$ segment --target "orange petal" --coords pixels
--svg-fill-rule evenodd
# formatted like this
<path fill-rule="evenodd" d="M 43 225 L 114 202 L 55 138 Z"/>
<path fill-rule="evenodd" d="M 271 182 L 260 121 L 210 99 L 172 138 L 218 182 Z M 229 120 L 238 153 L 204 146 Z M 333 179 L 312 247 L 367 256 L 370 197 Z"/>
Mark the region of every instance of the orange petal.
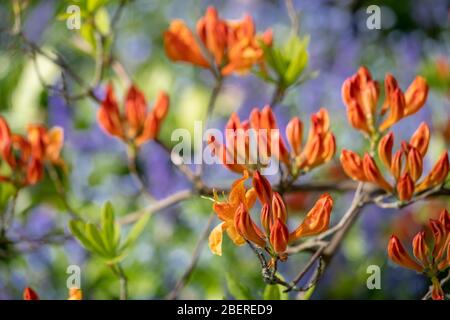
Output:
<path fill-rule="evenodd" d="M 420 192 L 429 188 L 442 184 L 445 180 L 448 174 L 449 170 L 449 161 L 447 151 L 444 151 L 428 175 L 424 179 L 416 188 L 416 192 Z"/>
<path fill-rule="evenodd" d="M 389 241 L 388 248 L 388 255 L 390 259 L 401 266 L 414 270 L 418 272 L 423 272 L 424 268 L 412 259 L 406 251 L 400 241 L 396 236 L 392 235 Z"/>
<path fill-rule="evenodd" d="M 254 243 L 260 247 L 265 248 L 265 243 L 264 236 L 262 232 L 255 224 L 251 218 L 250 215 L 242 202 L 237 209 L 235 216 L 235 228 L 240 235 L 244 238 Z"/>
<path fill-rule="evenodd" d="M 129 88 L 125 98 L 125 113 L 127 121 L 128 126 L 130 130 L 130 135 L 134 136 L 141 131 L 147 114 L 147 103 L 144 94 L 135 85 L 131 85 Z"/>
<path fill-rule="evenodd" d="M 287 227 L 283 221 L 279 218 L 276 218 L 275 221 L 270 230 L 270 242 L 272 246 L 272 247 L 276 253 L 280 254 L 286 251 L 287 246 L 289 239 L 289 232 Z"/>
<path fill-rule="evenodd" d="M 24 290 L 23 295 L 23 300 L 39 300 L 39 296 L 38 295 L 32 288 L 28 287 L 27 286 Z"/>
<path fill-rule="evenodd" d="M 415 113 L 422 108 L 427 98 L 428 92 L 428 86 L 426 81 L 422 76 L 417 76 L 408 88 L 405 93 L 405 101 L 406 103 L 405 116 L 411 115 Z"/>
<path fill-rule="evenodd" d="M 394 140 L 394 135 L 391 131 L 390 133 L 384 136 L 380 141 L 378 147 L 378 154 L 380 158 L 380 159 L 387 168 L 391 168 L 392 155 L 392 151 Z"/>
<path fill-rule="evenodd" d="M 359 155 L 354 152 L 349 150 L 343 149 L 341 155 L 340 159 L 342 167 L 344 171 L 348 176 L 354 180 L 367 181 L 367 179 L 365 176 L 363 166 L 363 162 Z"/>
<path fill-rule="evenodd" d="M 69 291 L 69 295 L 68 300 L 82 300 L 82 290 L 78 288 L 70 288 Z"/>
<path fill-rule="evenodd" d="M 417 233 L 413 240 L 413 253 L 417 260 L 418 259 L 424 265 L 429 265 L 429 249 L 425 241 L 425 232 L 421 231 L 421 232 Z"/>
<path fill-rule="evenodd" d="M 222 222 L 213 229 L 210 234 L 208 240 L 208 244 L 211 252 L 216 255 L 221 256 L 222 254 L 223 231 L 226 230 L 226 226 L 225 222 Z"/>
<path fill-rule="evenodd" d="M 405 98 L 400 88 L 396 88 L 393 93 L 390 94 L 388 98 L 389 100 L 389 114 L 387 118 L 383 122 L 380 126 L 379 129 L 381 132 L 386 130 L 396 123 L 404 116 L 405 106 Z"/>
<path fill-rule="evenodd" d="M 258 197 L 262 204 L 266 203 L 270 204 L 272 200 L 272 195 L 273 193 L 272 188 L 269 181 L 256 170 L 253 175 L 253 181 L 252 179 L 253 186 Z"/>
<path fill-rule="evenodd" d="M 303 124 L 299 118 L 295 117 L 291 119 L 286 127 L 286 136 L 290 146 L 293 152 L 296 156 L 300 155 L 302 145 L 303 133 Z"/>
<path fill-rule="evenodd" d="M 323 194 L 317 201 L 312 209 L 308 213 L 302 223 L 290 234 L 289 238 L 289 242 L 295 241 L 301 237 L 309 236 L 313 235 L 318 234 L 328 229 L 331 211 L 333 206 L 333 200 L 329 194 Z"/>
<path fill-rule="evenodd" d="M 412 147 L 411 147 L 408 153 L 407 158 L 407 167 L 413 181 L 415 182 L 419 179 L 422 174 L 423 166 L 423 161 L 422 157 L 420 153 L 416 148 Z"/>
<path fill-rule="evenodd" d="M 391 193 L 393 190 L 391 185 L 386 181 L 381 173 L 378 168 L 373 158 L 367 153 L 366 153 L 363 159 L 363 164 L 364 174 L 368 181 L 372 182 L 372 183 L 376 184 L 386 191 Z"/>
<path fill-rule="evenodd" d="M 430 130 L 428 126 L 425 122 L 422 122 L 416 131 L 415 131 L 410 140 L 410 145 L 411 145 L 417 149 L 418 149 L 422 156 L 426 156 L 425 155 L 427 151 L 430 138 Z"/>

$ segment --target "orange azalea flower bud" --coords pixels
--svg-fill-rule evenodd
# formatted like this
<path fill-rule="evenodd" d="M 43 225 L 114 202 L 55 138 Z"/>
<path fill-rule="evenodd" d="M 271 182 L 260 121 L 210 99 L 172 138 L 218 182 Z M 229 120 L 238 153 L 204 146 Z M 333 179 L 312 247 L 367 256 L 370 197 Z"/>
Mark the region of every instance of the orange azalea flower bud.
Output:
<path fill-rule="evenodd" d="M 350 101 L 348 105 L 347 106 L 347 115 L 349 123 L 356 129 L 360 130 L 370 135 L 371 131 L 367 123 L 367 120 L 361 107 L 356 101 Z"/>
<path fill-rule="evenodd" d="M 209 52 L 211 52 L 217 65 L 220 66 L 222 63 L 227 43 L 227 27 L 226 22 L 220 19 L 218 15 L 217 11 L 214 7 L 210 6 L 207 10 L 204 17 L 200 18 L 197 24 L 197 31 L 200 38 Z"/>
<path fill-rule="evenodd" d="M 390 133 L 384 136 L 380 141 L 378 147 L 378 152 L 380 159 L 387 168 L 391 167 L 392 154 L 392 150 L 394 141 L 394 136 L 392 132 L 390 132 Z"/>
<path fill-rule="evenodd" d="M 414 270 L 418 272 L 423 272 L 424 268 L 411 258 L 404 248 L 399 239 L 394 235 L 392 235 L 389 241 L 388 248 L 388 255 L 390 259 L 401 266 Z"/>
<path fill-rule="evenodd" d="M 303 125 L 299 118 L 295 117 L 291 119 L 286 127 L 286 133 L 287 139 L 295 156 L 299 156 L 301 152 L 302 143 L 303 135 Z"/>
<path fill-rule="evenodd" d="M 286 250 L 289 239 L 289 232 L 287 227 L 283 221 L 278 216 L 275 220 L 275 221 L 270 230 L 270 242 L 275 252 L 279 254 L 284 253 Z"/>
<path fill-rule="evenodd" d="M 408 88 L 405 93 L 405 101 L 406 103 L 405 116 L 411 115 L 417 112 L 424 104 L 427 98 L 428 92 L 428 86 L 426 81 L 422 76 L 417 76 Z"/>
<path fill-rule="evenodd" d="M 430 138 L 430 130 L 428 126 L 425 122 L 422 122 L 418 128 L 412 136 L 410 140 L 410 145 L 411 145 L 417 149 L 418 149 L 423 158 L 425 155 L 427 151 Z"/>
<path fill-rule="evenodd" d="M 420 153 L 416 148 L 412 147 L 411 146 L 407 156 L 407 167 L 411 177 L 414 182 L 415 182 L 419 179 L 422 174 L 423 166 L 423 161 L 422 157 Z"/>
<path fill-rule="evenodd" d="M 435 300 L 444 300 L 444 292 L 440 284 L 439 280 L 435 277 L 433 277 L 432 280 L 432 299 Z"/>
<path fill-rule="evenodd" d="M 406 104 L 404 95 L 400 88 L 396 88 L 388 97 L 389 104 L 389 108 L 390 112 L 388 117 L 382 123 L 379 128 L 380 131 L 385 131 L 400 120 L 404 115 Z"/>
<path fill-rule="evenodd" d="M 69 291 L 69 295 L 68 300 L 82 300 L 82 293 L 81 289 L 77 288 L 70 288 Z"/>
<path fill-rule="evenodd" d="M 343 149 L 341 155 L 340 159 L 342 167 L 345 172 L 348 176 L 354 180 L 367 181 L 367 179 L 364 174 L 363 162 L 359 155 L 354 152 L 350 150 Z"/>
<path fill-rule="evenodd" d="M 125 113 L 127 121 L 129 131 L 129 135 L 132 137 L 136 136 L 137 133 L 141 131 L 144 122 L 147 114 L 147 103 L 144 95 L 135 85 L 131 85 L 126 95 L 125 100 Z"/>
<path fill-rule="evenodd" d="M 413 240 L 413 253 L 416 258 L 425 266 L 429 265 L 430 262 L 429 257 L 429 249 L 425 241 L 425 232 L 421 231 L 422 232 L 417 233 Z"/>
<path fill-rule="evenodd" d="M 190 63 L 202 67 L 209 68 L 210 66 L 206 59 L 202 56 L 201 50 L 192 33 L 182 20 L 175 20 L 171 22 L 168 30 L 164 32 L 164 48 L 167 55 L 172 61 L 180 61 Z"/>
<path fill-rule="evenodd" d="M 434 242 L 434 246 L 432 254 L 435 259 L 435 260 L 439 260 L 442 256 L 445 251 L 445 247 L 448 233 L 443 224 L 438 220 L 430 219 L 429 224 L 433 234 Z"/>
<path fill-rule="evenodd" d="M 317 201 L 312 209 L 307 213 L 306 217 L 303 221 L 289 236 L 289 242 L 295 241 L 301 237 L 309 236 L 318 234 L 328 229 L 331 211 L 333 206 L 333 200 L 329 194 L 323 194 Z"/>
<path fill-rule="evenodd" d="M 439 219 L 440 223 L 444 226 L 446 231 L 450 234 L 450 215 L 447 210 L 448 209 L 443 209 L 440 214 L 439 217 Z"/>
<path fill-rule="evenodd" d="M 274 217 L 277 218 L 281 219 L 282 222 L 285 223 L 287 219 L 287 212 L 285 204 L 282 197 L 278 192 L 274 192 L 273 194 L 272 203 L 272 208 Z"/>
<path fill-rule="evenodd" d="M 409 173 L 404 173 L 401 177 L 397 183 L 397 192 L 398 196 L 401 201 L 406 201 L 411 199 L 414 192 L 414 182 L 411 177 Z"/>
<path fill-rule="evenodd" d="M 267 203 L 265 203 L 262 208 L 261 213 L 261 224 L 268 235 L 269 233 L 270 235 L 270 230 L 273 224 L 273 216 L 271 208 L 269 204 Z"/>
<path fill-rule="evenodd" d="M 28 287 L 27 286 L 24 290 L 23 295 L 23 299 L 26 300 L 39 300 L 39 296 L 38 295 L 32 288 Z"/>
<path fill-rule="evenodd" d="M 262 232 L 253 221 L 250 216 L 244 204 L 242 202 L 236 210 L 234 221 L 235 228 L 240 235 L 244 238 L 254 243 L 263 249 L 265 246 L 264 234 Z"/>
<path fill-rule="evenodd" d="M 146 142 L 156 138 L 159 132 L 161 124 L 168 112 L 170 98 L 165 92 L 160 91 L 154 105 L 153 110 L 147 114 L 143 124 L 143 128 L 141 134 L 135 139 L 135 143 L 139 146 Z"/>
<path fill-rule="evenodd" d="M 378 168 L 373 158 L 367 153 L 366 153 L 363 159 L 363 164 L 364 174 L 367 179 L 367 181 L 369 181 L 379 186 L 383 189 L 390 193 L 392 193 L 393 190 L 391 185 L 386 181 L 381 173 Z"/>
<path fill-rule="evenodd" d="M 377 83 L 373 81 L 371 81 L 366 84 L 365 88 L 362 88 L 361 92 L 361 96 L 362 106 L 363 106 L 365 115 L 367 119 L 368 123 L 372 124 L 373 122 L 373 116 L 376 110 L 376 108 L 379 96 L 379 88 Z"/>
<path fill-rule="evenodd" d="M 273 194 L 272 188 L 269 181 L 264 176 L 260 174 L 258 170 L 256 170 L 253 175 L 253 178 L 252 183 L 258 197 L 262 204 L 270 204 L 272 200 L 272 192 Z"/>
<path fill-rule="evenodd" d="M 392 160 L 390 170 L 394 178 L 397 180 L 400 178 L 401 173 L 403 164 L 403 160 L 404 152 L 403 150 L 398 150 L 394 155 L 392 158 Z"/>
<path fill-rule="evenodd" d="M 100 125 L 103 130 L 111 135 L 121 138 L 124 138 L 124 134 L 122 126 L 122 122 L 116 98 L 111 84 L 109 84 L 106 89 L 106 96 L 101 105 L 98 111 L 97 118 Z"/>
<path fill-rule="evenodd" d="M 442 184 L 445 180 L 448 174 L 449 170 L 449 161 L 447 151 L 444 151 L 443 153 L 434 166 L 430 172 L 420 184 L 416 188 L 416 192 L 420 192 L 429 188 Z"/>
<path fill-rule="evenodd" d="M 385 77 L 385 83 L 384 81 L 385 87 L 385 101 L 382 107 L 381 111 L 381 115 L 384 115 L 388 110 L 390 105 L 389 104 L 389 98 L 394 91 L 398 88 L 398 84 L 395 78 L 392 74 L 388 73 Z"/>

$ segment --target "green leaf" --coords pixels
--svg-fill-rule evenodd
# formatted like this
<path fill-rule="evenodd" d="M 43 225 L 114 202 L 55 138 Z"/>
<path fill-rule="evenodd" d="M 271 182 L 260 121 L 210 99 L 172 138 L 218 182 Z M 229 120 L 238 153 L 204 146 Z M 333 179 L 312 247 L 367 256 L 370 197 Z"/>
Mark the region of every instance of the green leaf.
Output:
<path fill-rule="evenodd" d="M 93 12 L 97 11 L 100 7 L 104 6 L 108 1 L 109 0 L 87 0 L 87 9 L 89 12 Z"/>
<path fill-rule="evenodd" d="M 263 295 L 263 299 L 266 300 L 287 300 L 288 298 L 288 294 L 284 292 L 285 288 L 283 286 L 275 284 L 276 285 L 272 285 L 268 284 L 270 285 L 266 285 Z"/>
<path fill-rule="evenodd" d="M 115 225 L 114 210 L 110 202 L 106 202 L 102 209 L 101 216 L 101 224 L 102 234 L 106 247 L 111 251 L 115 251 L 116 244 L 115 239 L 116 238 L 115 231 Z"/>
<path fill-rule="evenodd" d="M 88 222 L 85 226 L 86 234 L 87 239 L 88 239 L 97 252 L 102 256 L 106 258 L 110 258 L 111 257 L 115 255 L 107 249 L 104 243 L 100 233 L 97 227 L 93 224 Z"/>
<path fill-rule="evenodd" d="M 309 41 L 309 36 L 302 39 L 295 35 L 293 35 L 288 41 L 285 48 L 285 52 L 286 58 L 289 62 L 289 65 L 283 76 L 287 85 L 290 85 L 296 82 L 298 78 L 301 74 L 305 68 L 308 62 L 308 55 L 307 48 Z"/>
<path fill-rule="evenodd" d="M 95 32 L 93 27 L 92 24 L 88 23 L 83 23 L 81 26 L 80 30 L 80 34 L 82 38 L 86 41 L 86 43 L 90 45 L 92 53 L 93 52 L 94 52 L 96 47 L 96 43 Z"/>
<path fill-rule="evenodd" d="M 121 248 L 122 251 L 128 249 L 136 240 L 143 231 L 150 217 L 150 213 L 144 213 L 140 218 L 133 226 L 129 233 L 128 234 Z"/>
<path fill-rule="evenodd" d="M 100 8 L 100 10 L 99 8 L 95 14 L 94 19 L 94 20 L 96 28 L 101 34 L 105 36 L 109 34 L 110 30 L 110 20 L 108 12 L 105 8 Z"/>
<path fill-rule="evenodd" d="M 83 221 L 79 220 L 71 220 L 69 223 L 69 229 L 71 232 L 75 237 L 81 244 L 87 250 L 97 254 L 101 254 L 100 253 L 91 242 L 85 234 L 85 224 Z"/>
<path fill-rule="evenodd" d="M 230 293 L 235 299 L 244 300 L 253 300 L 254 298 L 251 293 L 250 289 L 246 287 L 230 273 L 226 273 L 226 280 L 228 289 Z"/>

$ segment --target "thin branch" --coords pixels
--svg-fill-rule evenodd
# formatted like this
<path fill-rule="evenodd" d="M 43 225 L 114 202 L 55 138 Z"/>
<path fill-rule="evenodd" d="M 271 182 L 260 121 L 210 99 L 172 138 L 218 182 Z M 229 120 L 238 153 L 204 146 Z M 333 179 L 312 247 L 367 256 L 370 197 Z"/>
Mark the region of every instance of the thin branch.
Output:
<path fill-rule="evenodd" d="M 129 214 L 119 219 L 119 223 L 124 224 L 128 224 L 133 223 L 139 219 L 143 215 L 148 213 L 153 214 L 157 212 L 167 208 L 182 201 L 190 198 L 193 194 L 191 190 L 182 190 L 171 195 L 135 212 Z"/>
<path fill-rule="evenodd" d="M 149 200 L 153 201 L 155 199 L 154 198 L 149 191 L 143 177 L 138 169 L 137 162 L 138 164 L 138 157 L 137 150 L 131 147 L 128 147 L 127 152 L 127 162 L 129 171 L 135 183 L 138 187 L 140 193 L 146 196 Z"/>
<path fill-rule="evenodd" d="M 176 299 L 178 296 L 180 291 L 185 287 L 189 280 L 192 274 L 196 267 L 205 242 L 210 231 L 211 225 L 213 220 L 215 216 L 215 213 L 212 213 L 209 218 L 204 229 L 199 238 L 195 246 L 194 250 L 192 254 L 191 260 L 188 266 L 183 274 L 176 284 L 173 290 L 167 295 L 166 299 L 171 300 Z"/>

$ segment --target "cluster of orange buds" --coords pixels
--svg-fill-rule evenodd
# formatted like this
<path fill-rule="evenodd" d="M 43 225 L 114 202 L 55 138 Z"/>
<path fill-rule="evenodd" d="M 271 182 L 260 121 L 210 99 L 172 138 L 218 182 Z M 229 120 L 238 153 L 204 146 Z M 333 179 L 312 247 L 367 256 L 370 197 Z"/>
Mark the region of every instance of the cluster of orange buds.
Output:
<path fill-rule="evenodd" d="M 379 83 L 373 80 L 368 68 L 360 67 L 357 73 L 344 81 L 342 88 L 342 97 L 347 109 L 347 114 L 349 122 L 354 128 L 363 132 L 370 137 L 375 136 L 377 132 L 383 132 L 402 119 L 415 113 L 423 106 L 427 98 L 428 92 L 428 86 L 426 81 L 423 77 L 417 76 L 407 89 L 405 93 L 402 91 L 396 80 L 391 74 L 387 74 L 385 78 L 385 100 L 379 111 L 377 107 L 380 94 Z M 387 112 L 387 115 L 379 125 L 377 123 Z"/>
<path fill-rule="evenodd" d="M 409 255 L 398 238 L 394 235 L 391 236 L 388 246 L 388 254 L 391 260 L 403 267 L 411 269 L 426 275 L 431 279 L 433 287 L 432 292 L 432 298 L 435 300 L 444 300 L 444 293 L 439 282 L 438 277 L 440 272 L 444 271 L 450 267 L 450 215 L 446 209 L 442 210 L 438 219 L 430 219 L 429 224 L 433 237 L 433 246 L 427 244 L 424 230 L 417 233 L 412 242 L 413 252 L 415 260 Z"/>
<path fill-rule="evenodd" d="M 224 166 L 237 173 L 242 173 L 247 170 L 253 171 L 260 166 L 267 166 L 272 155 L 286 165 L 292 175 L 296 175 L 300 172 L 305 172 L 330 160 L 334 156 L 336 148 L 335 138 L 330 129 L 328 112 L 323 108 L 311 117 L 311 125 L 306 143 L 302 145 L 303 135 L 303 124 L 298 117 L 292 118 L 286 127 L 286 135 L 291 151 L 286 146 L 280 133 L 276 118 L 270 106 L 266 106 L 261 110 L 254 108 L 251 113 L 248 120 L 241 121 L 236 113 L 232 114 L 225 128 L 225 144 L 220 143 L 214 136 L 210 137 L 209 144 L 214 155 L 218 156 Z"/>
<path fill-rule="evenodd" d="M 23 292 L 23 299 L 26 300 L 40 300 L 39 296 L 32 288 L 28 287 L 26 287 Z M 69 291 L 69 295 L 67 300 L 82 300 L 82 293 L 81 289 L 77 288 L 70 288 Z"/>
<path fill-rule="evenodd" d="M 157 137 L 163 120 L 167 115 L 169 104 L 169 97 L 165 92 L 160 92 L 156 100 L 152 111 L 148 112 L 147 103 L 144 95 L 135 85 L 131 85 L 127 92 L 124 102 L 124 113 L 120 112 L 119 108 L 113 88 L 110 83 L 106 89 L 106 94 L 105 98 L 102 102 L 97 117 L 101 128 L 107 133 L 120 139 L 126 143 L 130 143 L 137 147 Z"/>
<path fill-rule="evenodd" d="M 189 63 L 206 68 L 215 68 L 211 63 L 212 61 L 219 70 L 223 76 L 228 75 L 234 72 L 241 73 L 246 73 L 256 64 L 262 65 L 264 60 L 264 52 L 259 43 L 260 40 L 267 46 L 271 45 L 272 41 L 272 33 L 270 29 L 259 35 L 256 34 L 255 27 L 252 17 L 247 15 L 241 21 L 229 21 L 221 19 L 214 7 L 208 7 L 204 16 L 199 19 L 197 23 L 196 34 L 191 31 L 184 21 L 180 20 L 173 20 L 170 24 L 169 28 L 164 34 L 164 45 L 167 56 L 174 61 L 180 61 Z"/>
<path fill-rule="evenodd" d="M 430 130 L 426 123 L 421 124 L 412 136 L 409 142 L 403 141 L 400 148 L 397 152 L 393 153 L 394 136 L 392 132 L 385 135 L 380 141 L 378 147 L 378 155 L 382 163 L 395 179 L 395 183 L 392 185 L 385 179 L 378 167 L 373 157 L 367 152 L 362 159 L 359 155 L 352 151 L 344 149 L 340 158 L 342 166 L 346 174 L 352 179 L 361 181 L 374 183 L 389 193 L 395 193 L 399 200 L 404 201 L 410 200 L 414 195 L 428 189 L 444 183 L 449 171 L 449 161 L 447 151 L 444 151 L 436 163 L 427 176 L 420 181 L 418 181 L 422 175 L 423 167 L 423 160 L 428 148 L 430 136 Z"/>
<path fill-rule="evenodd" d="M 11 183 L 18 187 L 22 187 L 35 184 L 41 180 L 43 176 L 45 163 L 49 163 L 53 165 L 63 165 L 64 163 L 60 156 L 64 138 L 63 130 L 59 127 L 54 127 L 49 130 L 44 126 L 35 124 L 29 125 L 25 136 L 12 133 L 7 122 L 4 118 L 0 117 L 0 156 L 6 163 L 10 169 L 8 175 L 0 175 L 0 181 Z"/>
<path fill-rule="evenodd" d="M 212 209 L 223 222 L 214 228 L 209 237 L 209 245 L 211 252 L 218 255 L 222 255 L 222 242 L 224 230 L 236 245 L 241 245 L 248 241 L 266 250 L 273 256 L 277 256 L 284 260 L 287 256 L 285 252 L 289 244 L 303 237 L 315 235 L 328 229 L 333 202 L 329 194 L 323 194 L 308 213 L 305 218 L 296 229 L 290 232 L 287 226 L 288 214 L 285 203 L 281 195 L 272 189 L 269 181 L 257 171 L 254 172 L 252 181 L 253 187 L 246 189 L 245 182 L 249 177 L 249 173 L 245 171 L 243 177 L 237 180 L 233 184 L 227 201 L 223 202 L 219 201 L 216 193 Z M 260 216 L 261 228 L 254 222 L 250 214 L 251 209 L 255 203 L 258 198 L 262 206 Z"/>

